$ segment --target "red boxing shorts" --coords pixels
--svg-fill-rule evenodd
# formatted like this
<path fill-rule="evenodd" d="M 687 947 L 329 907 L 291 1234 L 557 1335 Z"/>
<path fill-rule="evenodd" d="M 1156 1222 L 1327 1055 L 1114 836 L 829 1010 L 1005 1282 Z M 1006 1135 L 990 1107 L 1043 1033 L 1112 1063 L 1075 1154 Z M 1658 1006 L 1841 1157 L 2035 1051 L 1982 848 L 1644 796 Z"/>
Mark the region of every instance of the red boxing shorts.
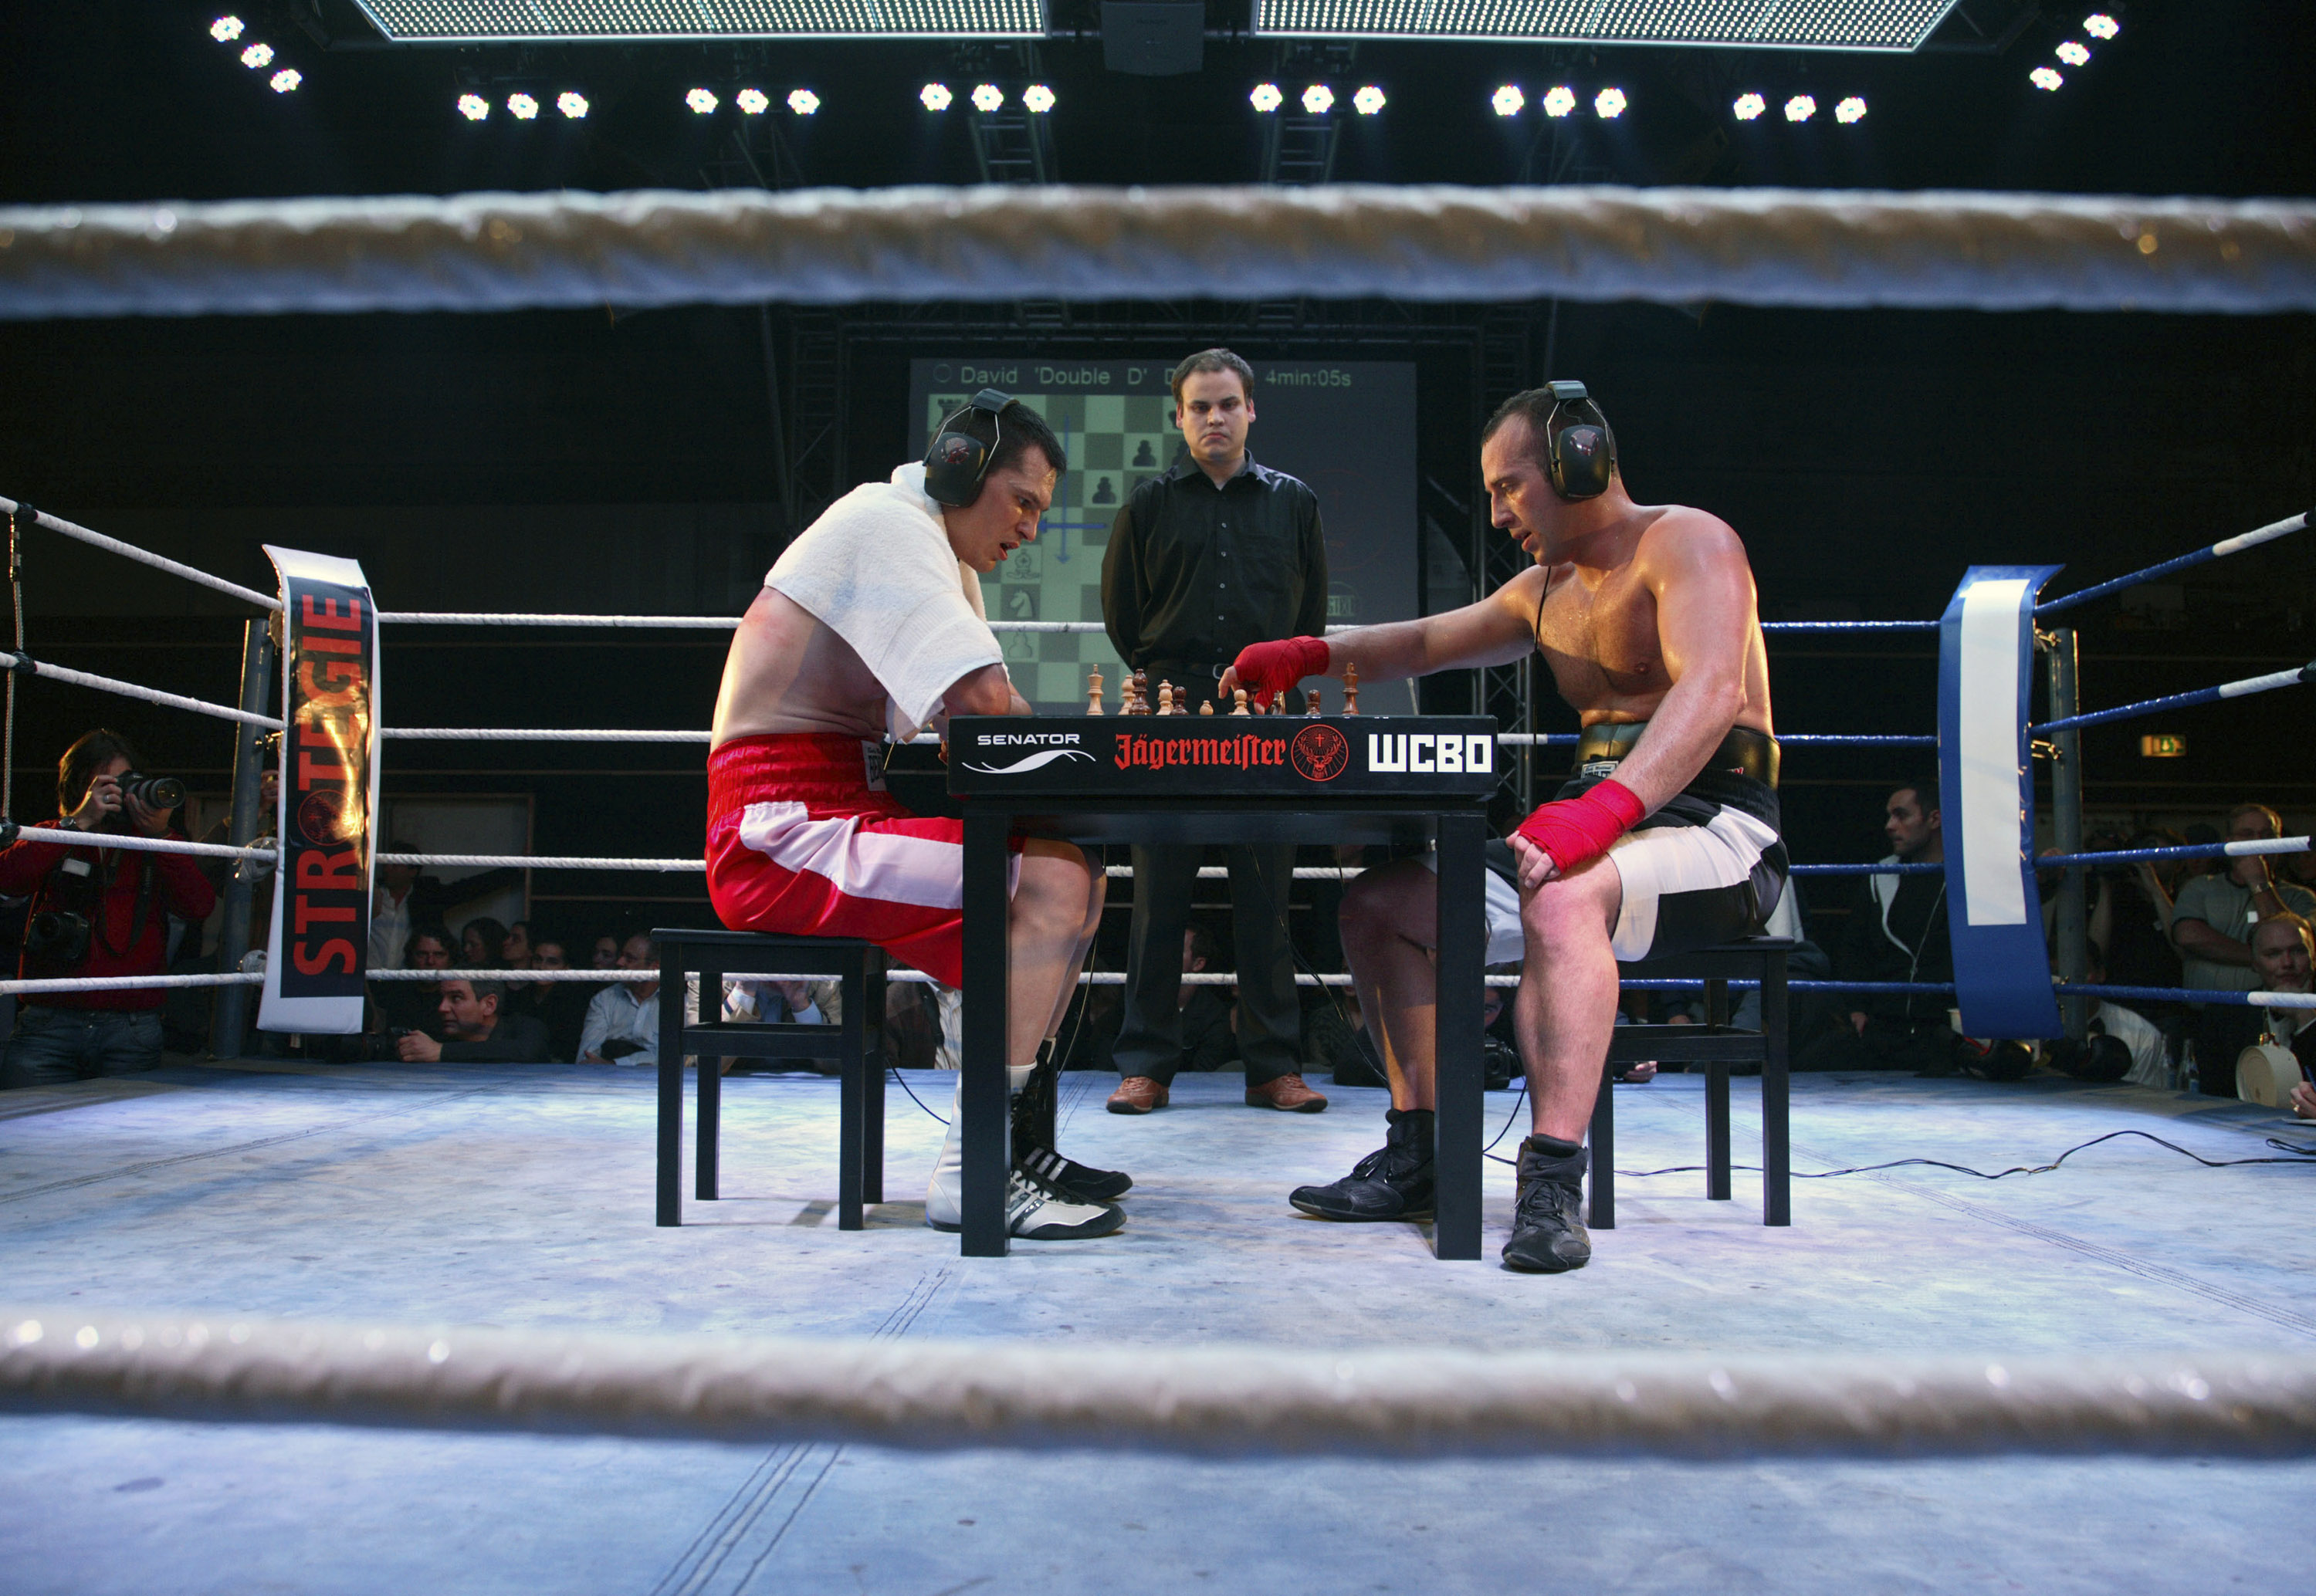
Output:
<path fill-rule="evenodd" d="M 857 937 L 876 944 L 901 961 L 954 988 L 962 983 L 962 821 L 913 816 L 869 776 L 881 745 L 838 734 L 788 733 L 735 738 L 710 753 L 706 861 L 710 902 L 730 929 L 786 935 Z M 1008 889 L 1019 885 L 1019 840 Z"/>

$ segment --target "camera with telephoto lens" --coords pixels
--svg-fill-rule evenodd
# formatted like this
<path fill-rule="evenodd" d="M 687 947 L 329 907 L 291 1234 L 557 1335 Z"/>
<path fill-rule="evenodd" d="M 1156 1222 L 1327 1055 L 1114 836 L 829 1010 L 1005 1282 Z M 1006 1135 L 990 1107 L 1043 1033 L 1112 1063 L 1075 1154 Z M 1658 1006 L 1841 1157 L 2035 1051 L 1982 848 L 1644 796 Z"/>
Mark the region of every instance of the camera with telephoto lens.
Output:
<path fill-rule="evenodd" d="M 76 974 L 89 957 L 93 938 L 92 922 L 85 916 L 67 910 L 44 909 L 31 915 L 27 921 L 22 944 L 25 969 L 37 975 L 58 976 Z"/>
<path fill-rule="evenodd" d="M 165 812 L 176 810 L 185 804 L 187 793 L 184 784 L 177 778 L 128 771 L 117 777 L 120 790 L 125 798 L 132 798 L 150 810 Z"/>

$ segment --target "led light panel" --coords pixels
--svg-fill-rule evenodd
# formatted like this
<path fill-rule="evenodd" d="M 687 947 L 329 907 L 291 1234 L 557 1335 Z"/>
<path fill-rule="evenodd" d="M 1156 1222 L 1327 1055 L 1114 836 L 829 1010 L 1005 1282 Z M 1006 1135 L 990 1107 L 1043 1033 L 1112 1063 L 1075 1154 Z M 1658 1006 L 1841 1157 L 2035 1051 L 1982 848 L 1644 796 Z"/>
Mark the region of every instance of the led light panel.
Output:
<path fill-rule="evenodd" d="M 945 38 L 1038 38 L 1047 32 L 1047 0 L 355 0 L 387 38 L 403 42 L 709 38 L 908 37 Z"/>
<path fill-rule="evenodd" d="M 1918 49 L 1954 8 L 1958 0 L 1254 0 L 1254 32 L 1304 37 L 1426 38 L 1704 47 L 1907 52 Z"/>

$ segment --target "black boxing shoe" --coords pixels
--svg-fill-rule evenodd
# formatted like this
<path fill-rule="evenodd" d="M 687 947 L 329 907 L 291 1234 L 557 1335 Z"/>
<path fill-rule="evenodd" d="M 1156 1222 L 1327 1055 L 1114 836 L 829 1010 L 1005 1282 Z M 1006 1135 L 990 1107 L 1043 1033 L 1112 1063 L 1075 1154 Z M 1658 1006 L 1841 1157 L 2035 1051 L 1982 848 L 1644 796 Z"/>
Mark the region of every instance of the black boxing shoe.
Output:
<path fill-rule="evenodd" d="M 1126 1193 L 1134 1184 L 1128 1174 L 1086 1166 L 1059 1154 L 1054 1145 L 1056 1139 L 1058 1061 L 1051 1056 L 1051 1042 L 1041 1044 L 1038 1062 L 1024 1087 L 1012 1097 L 1011 1133 L 1014 1165 L 1065 1198 L 1082 1203 L 1102 1204 Z"/>
<path fill-rule="evenodd" d="M 1378 1221 L 1430 1219 L 1434 1213 L 1433 1110 L 1388 1110 L 1386 1145 L 1360 1160 L 1348 1176 L 1328 1184 L 1299 1187 L 1289 1195 L 1290 1205 L 1301 1212 L 1323 1219 L 1350 1221 Z"/>
<path fill-rule="evenodd" d="M 1517 1195 L 1512 1234 L 1501 1252 L 1505 1266 L 1517 1272 L 1561 1272 L 1582 1267 L 1592 1256 L 1589 1233 L 1582 1220 L 1583 1180 L 1589 1166 L 1589 1150 L 1580 1147 L 1572 1154 L 1561 1154 L 1537 1146 L 1539 1139 L 1533 1136 L 1523 1140 L 1517 1167 Z"/>

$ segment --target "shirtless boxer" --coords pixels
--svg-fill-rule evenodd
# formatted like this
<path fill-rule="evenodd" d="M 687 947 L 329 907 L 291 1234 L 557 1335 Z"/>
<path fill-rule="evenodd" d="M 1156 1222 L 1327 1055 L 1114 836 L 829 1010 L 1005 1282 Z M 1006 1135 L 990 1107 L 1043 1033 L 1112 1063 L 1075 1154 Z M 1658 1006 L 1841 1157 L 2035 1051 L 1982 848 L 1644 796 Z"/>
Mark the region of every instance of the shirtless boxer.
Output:
<path fill-rule="evenodd" d="M 1249 648 L 1223 683 L 1269 693 L 1355 663 L 1363 682 L 1512 662 L 1538 648 L 1586 729 L 1572 778 L 1510 838 L 1517 881 L 1488 876 L 1487 962 L 1524 961 L 1517 1025 L 1533 1104 L 1533 1131 L 1520 1149 L 1514 1227 L 1502 1255 L 1511 1269 L 1555 1272 L 1582 1266 L 1591 1253 L 1581 1210 L 1588 1127 L 1617 1008 L 1617 962 L 1667 955 L 1759 932 L 1785 878 L 1766 659 L 1746 551 L 1729 526 L 1695 508 L 1634 504 L 1616 471 L 1613 435 L 1580 384 L 1556 384 L 1510 399 L 1487 424 L 1481 459 L 1494 525 L 1516 537 L 1537 563 L 1477 605 L 1424 619 Z M 1425 1217 L 1433 1207 L 1435 898 L 1426 860 L 1404 860 L 1360 875 L 1343 902 L 1341 928 L 1364 1013 L 1377 1023 L 1393 1094 L 1386 1145 L 1335 1184 L 1295 1191 L 1293 1206 L 1321 1218 L 1376 1220 Z"/>
<path fill-rule="evenodd" d="M 952 714 L 1028 714 L 983 612 L 978 579 L 1036 536 L 1066 457 L 1044 419 L 1019 402 L 986 390 L 941 425 L 928 457 L 846 494 L 788 547 L 737 628 L 717 698 L 708 766 L 708 882 L 724 924 L 737 930 L 865 938 L 952 988 L 962 980 L 962 822 L 913 816 L 884 790 L 882 738 L 904 740 Z M 1077 846 L 1035 838 L 1018 844 L 1010 917 L 1013 1166 L 1006 1202 L 1011 1234 L 1030 1239 L 1075 1239 L 1118 1229 L 1127 1176 L 1073 1163 L 1054 1152 L 1050 1049 L 1101 914 L 1104 873 Z M 926 1198 L 929 1225 L 957 1228 L 961 1170 L 954 1117 Z"/>

